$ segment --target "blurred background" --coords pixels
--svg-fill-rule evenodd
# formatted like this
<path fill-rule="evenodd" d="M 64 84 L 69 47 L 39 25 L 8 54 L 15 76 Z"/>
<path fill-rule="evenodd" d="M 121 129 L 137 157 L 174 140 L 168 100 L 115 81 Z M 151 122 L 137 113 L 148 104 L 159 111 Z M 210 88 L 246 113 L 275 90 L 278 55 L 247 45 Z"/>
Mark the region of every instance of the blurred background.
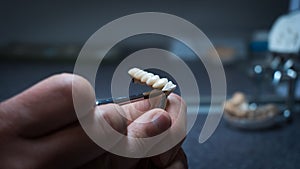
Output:
<path fill-rule="evenodd" d="M 220 55 L 226 74 L 228 100 L 237 91 L 242 92 L 252 107 L 271 103 L 277 106 L 280 114 L 284 115 L 284 120 L 280 119 L 278 124 L 265 127 L 250 127 L 241 127 L 241 119 L 232 125 L 230 120 L 223 119 L 213 136 L 203 144 L 198 144 L 198 138 L 207 114 L 210 95 L 210 83 L 204 67 L 194 54 L 184 45 L 171 38 L 158 35 L 138 35 L 124 40 L 112 48 L 105 58 L 98 71 L 102 73 L 96 78 L 96 92 L 98 97 L 103 98 L 110 97 L 109 89 L 112 73 L 120 61 L 133 52 L 144 48 L 155 47 L 171 51 L 179 56 L 191 67 L 196 78 L 197 78 L 202 101 L 200 110 L 193 112 L 199 114 L 195 125 L 187 137 L 184 147 L 192 169 L 207 168 L 299 168 L 300 155 L 299 150 L 300 132 L 299 111 L 300 83 L 297 77 L 299 65 L 299 51 L 295 53 L 272 51 L 268 49 L 270 32 L 276 20 L 281 16 L 299 10 L 299 1 L 295 0 L 244 0 L 230 0 L 224 1 L 210 0 L 134 1 L 113 1 L 49 0 L 40 1 L 34 0 L 23 1 L 19 0 L 12 0 L 8 1 L 1 1 L 0 10 L 0 74 L 1 78 L 0 89 L 0 102 L 24 90 L 39 81 L 51 75 L 63 72 L 73 72 L 75 61 L 83 45 L 94 32 L 107 23 L 125 15 L 140 12 L 161 12 L 173 14 L 183 18 L 194 24 L 204 32 L 211 41 Z M 264 125 L 271 122 L 263 121 Z M 188 102 L 194 99 L 189 98 Z"/>

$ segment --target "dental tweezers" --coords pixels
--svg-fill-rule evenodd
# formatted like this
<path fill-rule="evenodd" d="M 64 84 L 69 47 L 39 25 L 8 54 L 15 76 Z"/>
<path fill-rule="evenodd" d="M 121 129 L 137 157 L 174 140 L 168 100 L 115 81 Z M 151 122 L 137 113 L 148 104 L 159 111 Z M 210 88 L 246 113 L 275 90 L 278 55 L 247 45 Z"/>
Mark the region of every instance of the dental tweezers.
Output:
<path fill-rule="evenodd" d="M 162 96 L 162 98 L 159 107 L 164 108 L 165 108 L 166 104 L 167 96 L 173 91 L 165 91 L 157 90 L 153 90 L 149 92 L 140 93 L 142 94 L 132 95 L 128 97 L 122 97 L 103 99 L 97 99 L 96 102 L 96 106 L 105 104 L 114 103 L 119 105 L 123 105 L 139 101 L 146 99 L 152 98 L 160 96 Z"/>

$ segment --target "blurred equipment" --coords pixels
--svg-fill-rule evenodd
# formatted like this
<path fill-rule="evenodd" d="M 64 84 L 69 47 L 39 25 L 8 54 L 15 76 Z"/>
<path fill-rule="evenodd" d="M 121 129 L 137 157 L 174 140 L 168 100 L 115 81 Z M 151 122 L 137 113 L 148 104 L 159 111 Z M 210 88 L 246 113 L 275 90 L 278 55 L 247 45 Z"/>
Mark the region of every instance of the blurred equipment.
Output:
<path fill-rule="evenodd" d="M 268 100 L 263 95 L 263 90 L 256 93 L 252 99 L 255 102 L 248 102 L 244 94 L 242 93 L 235 93 L 232 98 L 226 101 L 224 107 L 224 119 L 232 126 L 243 129 L 259 129 L 268 128 L 273 126 L 290 120 L 295 109 L 296 93 L 296 86 L 300 71 L 300 64 L 299 60 L 300 56 L 300 9 L 299 11 L 300 4 L 300 0 L 291 0 L 290 13 L 282 16 L 277 19 L 271 29 L 268 39 L 268 49 L 271 56 L 270 58 L 264 57 L 266 59 L 253 65 L 251 72 L 258 85 L 265 81 L 269 81 L 274 86 L 275 90 L 280 87 L 281 84 L 287 84 L 285 98 L 281 102 L 285 104 L 281 106 L 278 104 L 272 104 L 273 100 Z M 260 47 L 263 45 L 260 44 L 253 47 Z M 258 97 L 263 97 L 263 99 Z"/>
<path fill-rule="evenodd" d="M 282 54 L 299 54 L 300 44 L 300 21 L 299 23 L 300 17 L 300 11 L 295 11 L 287 15 L 282 16 L 276 21 L 271 30 L 269 38 L 269 50 L 272 52 Z"/>
<path fill-rule="evenodd" d="M 273 70 L 272 83 L 276 85 L 283 81 L 288 81 L 288 87 L 287 89 L 288 93 L 286 101 L 286 108 L 285 112 L 292 112 L 294 107 L 295 99 L 295 92 L 296 84 L 298 76 L 300 70 L 299 67 L 299 62 L 296 60 L 299 60 L 300 42 L 300 10 L 294 11 L 287 15 L 281 16 L 275 23 L 271 30 L 269 38 L 269 49 L 273 56 L 273 58 L 269 66 Z"/>

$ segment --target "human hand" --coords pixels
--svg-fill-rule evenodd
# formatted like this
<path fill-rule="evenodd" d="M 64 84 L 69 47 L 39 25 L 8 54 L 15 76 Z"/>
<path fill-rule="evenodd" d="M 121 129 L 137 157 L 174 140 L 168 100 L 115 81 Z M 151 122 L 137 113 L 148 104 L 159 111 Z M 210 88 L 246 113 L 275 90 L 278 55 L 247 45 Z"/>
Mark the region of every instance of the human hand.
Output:
<path fill-rule="evenodd" d="M 122 106 L 111 104 L 94 107 L 95 96 L 92 88 L 86 80 L 79 76 L 67 74 L 63 74 L 53 76 L 39 83 L 18 95 L 0 104 L 0 168 L 77 168 L 134 168 L 148 168 L 152 167 L 161 168 L 187 168 L 187 164 L 185 156 L 180 144 L 162 154 L 152 157 L 140 159 L 127 158 L 118 156 L 104 150 L 97 145 L 88 137 L 79 124 L 73 105 L 72 92 L 72 85 L 75 85 L 75 94 L 80 96 L 86 103 L 87 115 L 98 120 L 101 127 L 101 121 L 106 120 L 115 130 L 126 135 L 134 137 L 150 137 L 161 133 L 169 128 L 175 132 L 185 126 L 180 126 L 176 121 L 177 117 L 179 113 L 185 113 L 185 107 L 180 107 L 182 101 L 179 96 L 172 94 L 168 97 L 168 105 L 165 111 L 161 109 L 153 109 L 149 110 L 151 106 L 148 100 Z M 151 123 L 138 123 L 135 121 L 144 121 L 151 121 Z M 130 116 L 132 120 L 127 120 L 123 115 Z M 128 146 L 136 146 L 129 143 Z"/>

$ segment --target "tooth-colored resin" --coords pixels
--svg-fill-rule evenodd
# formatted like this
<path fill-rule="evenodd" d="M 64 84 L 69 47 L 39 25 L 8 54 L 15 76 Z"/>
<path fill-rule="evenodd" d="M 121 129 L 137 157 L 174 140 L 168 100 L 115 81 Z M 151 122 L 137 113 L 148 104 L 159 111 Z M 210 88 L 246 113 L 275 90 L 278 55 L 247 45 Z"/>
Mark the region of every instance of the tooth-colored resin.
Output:
<path fill-rule="evenodd" d="M 154 74 L 152 73 L 148 73 L 146 74 L 141 78 L 141 82 L 145 83 L 147 80 L 154 76 Z"/>
<path fill-rule="evenodd" d="M 168 81 L 168 79 L 166 78 L 161 78 L 157 75 L 152 74 L 154 73 L 149 73 L 145 71 L 138 68 L 133 68 L 129 70 L 128 73 L 131 77 L 143 83 L 145 83 L 149 86 L 152 86 L 153 88 L 160 89 L 163 91 L 172 91 L 176 88 L 176 84 L 175 86 L 172 81 Z"/>
<path fill-rule="evenodd" d="M 133 77 L 136 79 L 137 79 L 137 77 L 139 74 L 144 72 L 145 71 L 138 69 L 140 70 L 138 70 L 135 72 Z"/>
<path fill-rule="evenodd" d="M 176 87 L 176 85 L 171 82 L 173 81 L 170 81 L 163 87 L 162 91 L 173 91 Z"/>
<path fill-rule="evenodd" d="M 159 80 L 161 78 L 157 75 L 153 75 L 155 76 L 150 77 L 146 82 L 147 85 L 152 86 L 155 82 Z"/>
<path fill-rule="evenodd" d="M 130 76 L 134 77 L 134 74 L 139 70 L 141 70 L 137 68 L 133 68 L 129 70 L 128 73 Z"/>
<path fill-rule="evenodd" d="M 140 79 L 146 74 L 148 73 L 144 71 L 140 71 L 135 74 L 135 78 L 138 80 L 142 80 Z"/>
<path fill-rule="evenodd" d="M 154 88 L 162 88 L 168 83 L 168 79 L 166 78 L 162 78 L 158 80 L 151 86 Z"/>

